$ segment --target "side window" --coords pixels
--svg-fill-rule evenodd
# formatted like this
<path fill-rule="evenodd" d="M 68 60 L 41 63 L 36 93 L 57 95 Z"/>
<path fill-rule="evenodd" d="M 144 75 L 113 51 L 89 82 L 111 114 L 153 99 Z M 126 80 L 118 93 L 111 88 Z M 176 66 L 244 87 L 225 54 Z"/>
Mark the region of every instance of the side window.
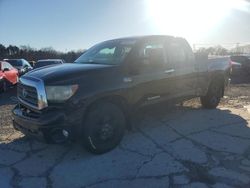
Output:
<path fill-rule="evenodd" d="M 121 44 L 119 47 L 120 48 L 117 48 L 115 53 L 115 57 L 118 57 L 119 59 L 119 57 L 123 59 L 124 58 L 128 55 L 131 50 L 131 46 L 126 46 Z"/>
<path fill-rule="evenodd" d="M 164 70 L 165 62 L 164 46 L 164 42 L 162 41 L 154 41 L 150 42 L 147 42 L 141 45 L 140 49 L 139 50 L 139 55 L 138 53 L 139 58 L 137 58 L 141 61 L 140 63 L 141 69 L 140 67 L 141 72 L 148 72 L 148 73 L 157 71 Z"/>
<path fill-rule="evenodd" d="M 115 47 L 111 48 L 104 48 L 99 51 L 96 55 L 95 57 L 98 58 L 108 58 L 113 57 L 113 56 L 115 52 Z"/>
<path fill-rule="evenodd" d="M 193 69 L 194 67 L 195 60 L 194 59 L 194 55 L 191 48 L 190 47 L 187 42 L 183 41 L 180 41 L 176 40 L 178 41 L 173 41 L 169 43 L 168 52 L 167 52 L 169 57 L 170 57 L 171 64 L 176 68 L 178 69 L 182 68 L 181 69 L 185 68 L 186 69 Z"/>
<path fill-rule="evenodd" d="M 177 68 L 179 68 L 185 66 L 186 66 L 187 56 L 187 54 L 185 48 L 183 46 L 176 42 L 171 42 L 169 45 L 169 49 L 168 51 L 171 63 Z"/>
<path fill-rule="evenodd" d="M 187 63 L 191 65 L 193 65 L 195 63 L 195 59 L 194 54 L 191 47 L 190 46 L 187 41 L 183 41 L 183 46 L 185 50 L 187 59 Z"/>

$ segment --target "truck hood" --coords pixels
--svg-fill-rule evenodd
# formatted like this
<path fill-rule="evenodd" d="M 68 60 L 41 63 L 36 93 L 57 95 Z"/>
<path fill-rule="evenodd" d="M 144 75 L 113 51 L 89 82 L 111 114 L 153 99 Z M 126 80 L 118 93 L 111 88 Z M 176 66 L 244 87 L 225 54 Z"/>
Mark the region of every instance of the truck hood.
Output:
<path fill-rule="evenodd" d="M 111 65 L 91 64 L 85 64 L 69 63 L 65 63 L 65 64 L 54 66 L 49 66 L 38 68 L 29 72 L 24 76 L 27 77 L 33 77 L 38 78 L 44 81 L 45 84 L 54 84 L 61 83 L 70 82 L 70 80 L 76 80 L 78 77 L 79 79 L 83 76 L 86 76 L 86 74 L 95 71 L 99 71 L 109 69 L 115 66 Z"/>

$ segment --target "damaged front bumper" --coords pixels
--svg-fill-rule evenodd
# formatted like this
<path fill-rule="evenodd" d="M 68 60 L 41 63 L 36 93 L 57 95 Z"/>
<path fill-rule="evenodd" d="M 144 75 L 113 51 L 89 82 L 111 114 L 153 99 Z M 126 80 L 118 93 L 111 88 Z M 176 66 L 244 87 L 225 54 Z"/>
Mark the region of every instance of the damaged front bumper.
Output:
<path fill-rule="evenodd" d="M 19 104 L 12 110 L 13 118 L 13 125 L 16 130 L 20 131 L 24 134 L 29 136 L 38 138 L 38 139 L 46 142 L 47 143 L 63 143 L 69 139 L 73 139 L 78 135 L 76 135 L 79 130 L 81 123 L 81 116 L 77 116 L 76 112 L 68 114 L 64 111 L 59 109 L 49 109 L 45 111 L 41 112 L 37 111 L 33 111 L 26 107 Z M 82 113 L 78 111 L 77 113 Z"/>

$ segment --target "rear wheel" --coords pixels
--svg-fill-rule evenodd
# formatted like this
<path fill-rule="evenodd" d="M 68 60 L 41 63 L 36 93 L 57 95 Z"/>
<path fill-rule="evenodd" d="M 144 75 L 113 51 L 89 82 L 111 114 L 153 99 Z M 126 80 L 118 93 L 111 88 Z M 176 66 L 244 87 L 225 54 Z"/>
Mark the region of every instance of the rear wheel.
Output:
<path fill-rule="evenodd" d="M 124 135 L 126 122 L 124 114 L 120 108 L 116 105 L 108 102 L 101 102 L 91 107 L 85 119 L 83 127 L 83 139 L 86 149 L 93 153 L 98 154 L 104 153 L 109 151 L 117 146 L 120 142 Z"/>
<path fill-rule="evenodd" d="M 213 81 L 210 85 L 207 93 L 206 96 L 204 96 L 200 97 L 201 103 L 204 108 L 213 109 L 217 107 L 219 105 L 221 97 L 222 97 L 224 87 L 223 86 L 220 82 Z"/>

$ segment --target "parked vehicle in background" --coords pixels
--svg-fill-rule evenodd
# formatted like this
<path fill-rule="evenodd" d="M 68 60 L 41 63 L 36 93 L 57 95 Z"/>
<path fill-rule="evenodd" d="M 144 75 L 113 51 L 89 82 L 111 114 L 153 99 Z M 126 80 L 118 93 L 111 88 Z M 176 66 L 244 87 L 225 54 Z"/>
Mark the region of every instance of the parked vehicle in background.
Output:
<path fill-rule="evenodd" d="M 28 72 L 29 71 L 33 69 L 31 65 L 30 66 L 29 62 L 24 59 L 3 59 L 6 61 L 12 65 L 12 66 L 18 70 L 19 74 L 19 76 L 21 76 Z"/>
<path fill-rule="evenodd" d="M 237 62 L 231 61 L 232 69 L 232 73 L 230 74 L 234 75 L 238 75 L 242 73 L 242 64 Z"/>
<path fill-rule="evenodd" d="M 250 56 L 248 55 L 235 55 L 230 57 L 233 62 L 236 62 L 241 64 L 242 71 L 245 71 L 249 73 L 250 75 Z"/>
<path fill-rule="evenodd" d="M 13 110 L 13 124 L 16 129 L 26 134 L 44 138 L 47 142 L 60 143 L 70 138 L 81 138 L 86 148 L 93 153 L 105 153 L 118 145 L 122 138 L 126 129 L 130 127 L 130 118 L 135 109 L 149 105 L 166 101 L 181 101 L 200 96 L 202 106 L 209 109 L 216 108 L 224 94 L 224 90 L 228 83 L 231 66 L 229 58 L 217 58 L 196 60 L 191 48 L 185 39 L 168 36 L 144 36 L 116 39 L 100 43 L 89 49 L 73 63 L 47 67 L 42 69 L 34 70 L 21 77 L 18 86 L 18 97 L 19 103 Z"/>
<path fill-rule="evenodd" d="M 56 65 L 63 64 L 64 62 L 64 60 L 60 59 L 47 59 L 43 60 L 39 60 L 35 63 L 34 68 L 34 69 L 46 66 L 52 65 Z"/>
<path fill-rule="evenodd" d="M 11 65 L 7 62 L 3 61 L 0 61 L 0 91 L 2 92 L 6 91 L 9 86 L 14 85 L 17 83 L 18 79 L 18 71 Z"/>
<path fill-rule="evenodd" d="M 36 62 L 37 61 L 35 61 L 29 61 L 30 64 L 33 68 Z"/>

